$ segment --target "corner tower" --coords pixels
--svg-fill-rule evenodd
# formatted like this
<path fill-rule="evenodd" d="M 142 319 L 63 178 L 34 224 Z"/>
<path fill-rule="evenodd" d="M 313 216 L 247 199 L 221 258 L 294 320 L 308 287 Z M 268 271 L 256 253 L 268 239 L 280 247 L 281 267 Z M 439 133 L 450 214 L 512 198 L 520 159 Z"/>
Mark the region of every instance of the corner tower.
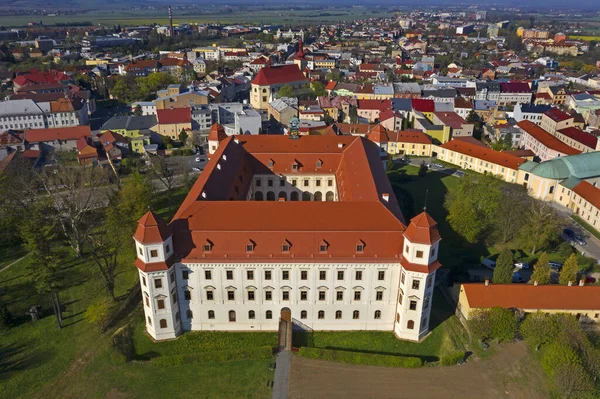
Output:
<path fill-rule="evenodd" d="M 408 227 L 403 234 L 404 238 L 404 245 L 401 266 L 396 317 L 394 325 L 394 332 L 399 338 L 416 341 L 421 339 L 429 332 L 429 326 L 436 271 L 441 265 L 437 259 L 439 250 L 439 244 L 441 240 L 437 227 L 437 223 L 425 211 L 412 219 Z"/>
<path fill-rule="evenodd" d="M 168 225 L 162 218 L 151 211 L 149 211 L 140 219 L 134 236 L 137 258 L 134 263 L 139 270 L 139 275 L 143 301 L 146 329 L 149 334 L 156 340 L 175 338 L 181 332 L 180 314 L 176 287 L 175 270 L 172 266 L 174 251 L 173 247 L 172 234 Z"/>

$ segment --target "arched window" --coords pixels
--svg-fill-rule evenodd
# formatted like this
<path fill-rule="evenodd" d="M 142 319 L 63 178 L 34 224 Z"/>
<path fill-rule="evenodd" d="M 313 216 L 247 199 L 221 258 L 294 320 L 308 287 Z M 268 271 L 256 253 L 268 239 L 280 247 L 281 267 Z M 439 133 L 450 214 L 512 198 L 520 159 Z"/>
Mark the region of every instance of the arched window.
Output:
<path fill-rule="evenodd" d="M 335 315 L 335 319 L 341 319 L 342 317 L 342 311 L 338 310 L 339 311 L 336 311 Z"/>
<path fill-rule="evenodd" d="M 255 200 L 258 201 L 263 201 L 264 197 L 263 198 L 263 193 L 259 191 L 258 191 L 256 192 L 255 193 Z"/>
<path fill-rule="evenodd" d="M 324 319 L 325 317 L 325 312 L 321 310 L 321 311 L 318 312 L 318 319 Z"/>
<path fill-rule="evenodd" d="M 326 194 L 326 201 L 334 201 L 334 193 L 332 191 L 328 191 Z"/>
<path fill-rule="evenodd" d="M 147 317 L 148 325 L 152 326 L 152 321 L 150 317 L 149 316 Z"/>
<path fill-rule="evenodd" d="M 293 191 L 290 195 L 290 201 L 298 201 L 299 199 L 299 193 L 297 191 Z"/>
<path fill-rule="evenodd" d="M 266 197 L 267 201 L 275 201 L 275 193 L 271 191 L 268 191 Z"/>
<path fill-rule="evenodd" d="M 306 319 L 307 317 L 307 311 L 303 310 L 301 312 L 301 319 Z"/>
<path fill-rule="evenodd" d="M 167 328 L 167 323 L 166 319 L 161 319 L 159 323 L 160 324 L 160 328 Z"/>
<path fill-rule="evenodd" d="M 215 312 L 213 310 L 209 310 L 208 313 L 208 319 L 214 319 L 215 317 Z"/>
<path fill-rule="evenodd" d="M 374 319 L 378 320 L 381 319 L 381 312 L 380 310 L 376 310 L 374 314 Z"/>
<path fill-rule="evenodd" d="M 353 311 L 353 319 L 359 319 L 359 312 L 360 311 L 357 310 Z"/>
<path fill-rule="evenodd" d="M 248 314 L 248 318 L 251 319 L 255 319 L 255 311 L 251 310 L 250 310 Z"/>
<path fill-rule="evenodd" d="M 310 192 L 306 191 L 305 190 L 302 194 L 302 201 L 311 201 L 311 197 L 312 197 Z"/>
<path fill-rule="evenodd" d="M 268 310 L 267 312 L 266 310 L 266 319 L 272 319 L 272 311 Z"/>
<path fill-rule="evenodd" d="M 409 320 L 407 323 L 407 328 L 411 330 L 414 329 L 414 322 L 413 320 Z"/>
<path fill-rule="evenodd" d="M 283 191 L 280 191 L 278 195 L 278 200 L 283 201 L 287 201 L 287 193 Z"/>
<path fill-rule="evenodd" d="M 235 322 L 236 320 L 236 315 L 235 311 L 231 310 L 230 312 L 229 310 L 229 321 L 231 322 Z"/>
<path fill-rule="evenodd" d="M 321 192 L 315 192 L 314 197 L 314 201 L 320 201 L 324 200 L 322 198 L 323 196 Z"/>

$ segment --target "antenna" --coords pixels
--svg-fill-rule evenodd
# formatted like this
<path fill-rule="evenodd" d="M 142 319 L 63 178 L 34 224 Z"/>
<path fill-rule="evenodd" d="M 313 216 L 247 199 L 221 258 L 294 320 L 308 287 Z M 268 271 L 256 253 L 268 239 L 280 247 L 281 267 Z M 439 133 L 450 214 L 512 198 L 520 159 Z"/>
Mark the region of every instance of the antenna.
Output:
<path fill-rule="evenodd" d="M 423 210 L 425 213 L 426 211 L 427 202 L 428 196 L 428 190 L 426 190 L 425 197 L 424 205 Z"/>

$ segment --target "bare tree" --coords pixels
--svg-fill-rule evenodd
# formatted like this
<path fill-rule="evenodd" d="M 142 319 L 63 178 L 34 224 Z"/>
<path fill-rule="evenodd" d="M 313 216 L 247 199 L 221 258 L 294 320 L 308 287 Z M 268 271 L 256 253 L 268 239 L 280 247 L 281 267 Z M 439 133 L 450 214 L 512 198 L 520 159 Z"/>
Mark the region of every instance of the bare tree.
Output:
<path fill-rule="evenodd" d="M 176 168 L 169 166 L 166 161 L 165 158 L 157 156 L 150 156 L 149 160 L 152 177 L 157 178 L 161 183 L 164 187 L 167 192 L 168 201 L 170 208 L 172 205 L 172 193 L 175 183 L 176 173 Z"/>
<path fill-rule="evenodd" d="M 89 221 L 89 214 L 91 210 L 105 205 L 106 195 L 106 189 L 104 185 L 108 182 L 106 173 L 102 167 L 74 167 L 60 164 L 56 167 L 43 172 L 40 177 L 40 181 L 45 191 L 52 200 L 62 231 L 78 258 L 82 255 L 82 244 L 87 232 L 91 225 Z"/>
<path fill-rule="evenodd" d="M 534 199 L 530 199 L 530 203 L 524 217 L 525 222 L 521 230 L 521 234 L 525 243 L 531 247 L 531 253 L 533 254 L 539 249 L 543 247 L 559 235 L 562 225 L 562 221 L 555 210 L 549 202 Z"/>

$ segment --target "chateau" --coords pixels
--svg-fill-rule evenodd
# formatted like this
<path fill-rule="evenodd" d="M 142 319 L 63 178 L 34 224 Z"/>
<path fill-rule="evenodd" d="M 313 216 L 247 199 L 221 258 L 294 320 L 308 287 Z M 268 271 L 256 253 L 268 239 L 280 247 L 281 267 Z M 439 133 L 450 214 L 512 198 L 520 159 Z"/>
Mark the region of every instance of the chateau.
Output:
<path fill-rule="evenodd" d="M 434 220 L 425 211 L 406 224 L 386 175 L 379 147 L 365 138 L 349 136 L 225 136 L 220 125 L 213 125 L 211 135 L 217 142 L 210 147 L 210 161 L 169 224 L 151 211 L 141 218 L 134 236 L 147 331 L 156 340 L 171 339 L 189 330 L 223 330 L 236 331 L 277 330 L 281 309 L 289 308 L 295 321 L 313 330 L 372 330 L 393 331 L 398 338 L 417 341 L 428 333 L 436 270 L 441 266 L 437 258 L 441 238 Z"/>

